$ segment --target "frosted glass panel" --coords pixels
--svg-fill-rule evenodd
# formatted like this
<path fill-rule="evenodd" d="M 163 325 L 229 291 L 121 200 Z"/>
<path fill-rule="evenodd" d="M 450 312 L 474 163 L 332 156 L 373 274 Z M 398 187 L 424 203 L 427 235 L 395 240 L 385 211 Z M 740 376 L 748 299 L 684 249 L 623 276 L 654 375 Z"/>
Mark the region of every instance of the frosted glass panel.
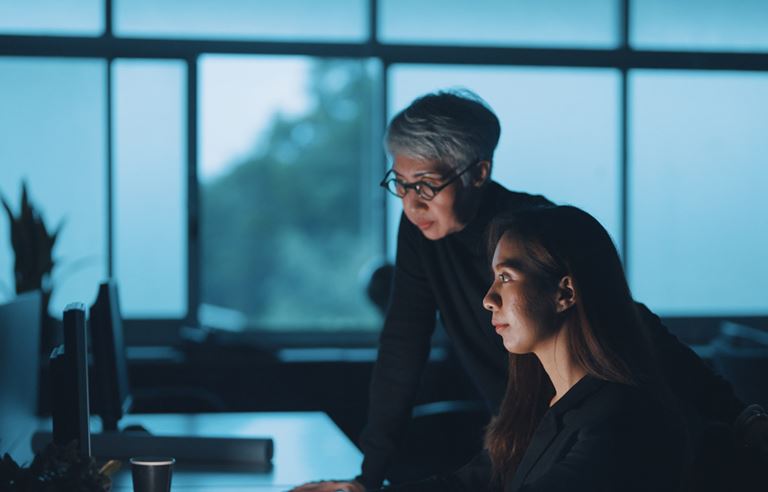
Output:
<path fill-rule="evenodd" d="M 114 64 L 114 177 L 114 233 L 115 275 L 120 289 L 122 310 L 127 317 L 183 317 L 187 311 L 187 261 L 186 114 L 186 65 L 180 61 L 117 60 Z"/>
<path fill-rule="evenodd" d="M 753 73 L 719 73 L 668 71 L 638 71 L 631 74 L 631 132 L 630 273 L 633 290 L 637 298 L 662 314 L 698 315 L 763 314 L 768 313 L 768 297 L 763 286 L 768 270 L 765 254 L 768 249 L 768 200 L 765 193 L 768 177 L 768 75 Z"/>
<path fill-rule="evenodd" d="M 289 40 L 362 41 L 368 38 L 367 0 L 259 0 L 162 0 L 115 0 L 115 33 L 121 36 L 130 36 L 235 39 L 254 38 Z"/>
<path fill-rule="evenodd" d="M 502 130 L 494 161 L 493 178 L 510 189 L 541 194 L 556 202 L 577 205 L 595 215 L 606 228 L 618 246 L 620 227 L 618 122 L 619 80 L 617 71 L 596 69 L 541 69 L 535 68 L 394 66 L 390 71 L 390 97 L 389 118 L 419 96 L 436 90 L 461 86 L 474 91 L 486 100 L 500 118 Z M 392 196 L 388 209 L 389 219 L 390 257 L 394 259 L 394 245 L 401 206 L 399 200 Z"/>
<path fill-rule="evenodd" d="M 725 51 L 768 51 L 768 2 L 763 0 L 631 0 L 631 43 L 638 49 Z"/>
<path fill-rule="evenodd" d="M 101 35 L 104 30 L 104 0 L 1 0 L 0 5 L 0 34 L 29 34 L 52 35 Z"/>
<path fill-rule="evenodd" d="M 581 0 L 577 2 L 566 0 L 492 0 L 480 2 L 469 0 L 379 0 L 380 21 L 380 37 L 383 42 L 392 43 L 458 44 L 463 45 L 511 45 L 583 47 L 615 47 L 618 42 L 618 0 Z"/>
<path fill-rule="evenodd" d="M 64 224 L 54 249 L 53 292 L 49 311 L 59 318 L 65 305 L 75 301 L 89 303 L 94 300 L 98 283 L 106 277 L 106 209 L 105 62 L 98 60 L 0 57 L 0 191 L 10 203 L 15 215 L 19 212 L 20 181 L 26 179 L 33 203 L 41 213 L 49 232 L 60 223 Z M 0 213 L 0 295 L 8 299 L 14 293 L 13 258 L 6 212 Z"/>

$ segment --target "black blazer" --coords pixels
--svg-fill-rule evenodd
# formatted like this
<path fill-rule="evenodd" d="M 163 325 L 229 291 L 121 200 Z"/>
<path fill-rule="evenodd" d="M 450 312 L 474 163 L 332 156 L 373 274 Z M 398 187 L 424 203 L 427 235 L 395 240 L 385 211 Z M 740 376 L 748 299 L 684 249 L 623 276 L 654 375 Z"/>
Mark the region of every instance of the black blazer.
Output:
<path fill-rule="evenodd" d="M 514 475 L 504 488 L 505 492 L 604 491 L 671 491 L 680 488 L 685 462 L 685 435 L 681 422 L 656 399 L 635 387 L 609 382 L 586 376 L 549 409 L 540 423 Z"/>
<path fill-rule="evenodd" d="M 657 400 L 638 388 L 604 381 L 586 375 L 547 411 L 539 425 L 514 475 L 505 484 L 492 480 L 490 461 L 484 453 L 454 474 L 388 488 L 394 492 L 564 492 L 662 492 L 679 490 L 687 461 L 685 433 L 680 419 Z"/>

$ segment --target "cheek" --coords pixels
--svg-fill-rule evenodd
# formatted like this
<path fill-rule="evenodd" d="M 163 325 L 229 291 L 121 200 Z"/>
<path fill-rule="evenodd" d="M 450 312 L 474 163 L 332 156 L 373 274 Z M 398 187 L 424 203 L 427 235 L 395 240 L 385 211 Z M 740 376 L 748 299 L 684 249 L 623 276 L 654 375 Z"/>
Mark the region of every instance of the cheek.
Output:
<path fill-rule="evenodd" d="M 445 197 L 438 197 L 442 199 L 438 202 L 433 203 L 433 209 L 435 217 L 442 227 L 449 230 L 457 224 L 457 217 L 454 208 L 454 203 L 450 196 Z"/>
<path fill-rule="evenodd" d="M 521 292 L 515 292 L 514 294 L 510 293 L 504 300 L 506 306 L 507 316 L 511 325 L 505 334 L 504 341 L 505 348 L 512 353 L 529 353 L 536 342 L 540 337 L 540 331 L 539 323 L 541 320 L 541 314 L 535 305 L 535 301 L 531 300 Z"/>
<path fill-rule="evenodd" d="M 527 316 L 534 322 L 536 329 L 536 336 L 544 338 L 552 334 L 556 327 L 556 322 L 557 316 L 554 303 L 551 298 L 552 294 L 544 288 L 534 290 L 524 299 Z"/>

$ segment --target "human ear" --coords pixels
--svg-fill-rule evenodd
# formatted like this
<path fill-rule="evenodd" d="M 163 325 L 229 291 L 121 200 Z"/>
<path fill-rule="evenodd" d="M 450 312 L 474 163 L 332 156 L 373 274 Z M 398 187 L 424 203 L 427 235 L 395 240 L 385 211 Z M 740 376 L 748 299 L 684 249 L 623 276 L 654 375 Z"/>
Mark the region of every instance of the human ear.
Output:
<path fill-rule="evenodd" d="M 488 179 L 490 175 L 490 169 L 491 163 L 487 160 L 483 160 L 478 163 L 475 170 L 473 174 L 472 186 L 479 187 L 483 185 Z"/>
<path fill-rule="evenodd" d="M 568 276 L 564 276 L 560 281 L 557 288 L 556 299 L 556 312 L 561 313 L 566 311 L 576 304 L 576 289 L 572 277 Z"/>

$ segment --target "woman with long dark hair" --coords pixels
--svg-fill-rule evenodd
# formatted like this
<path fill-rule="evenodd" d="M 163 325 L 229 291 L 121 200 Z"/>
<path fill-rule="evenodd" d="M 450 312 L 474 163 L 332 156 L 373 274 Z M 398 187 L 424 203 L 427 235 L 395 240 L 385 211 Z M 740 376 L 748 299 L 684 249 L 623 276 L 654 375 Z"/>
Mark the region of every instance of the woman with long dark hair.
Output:
<path fill-rule="evenodd" d="M 684 449 L 683 433 L 666 392 L 629 289 L 617 251 L 605 229 L 590 214 L 569 205 L 533 209 L 494 220 L 489 233 L 494 281 L 483 301 L 485 307 L 493 313 L 492 323 L 510 354 L 508 384 L 500 410 L 487 429 L 486 445 L 496 478 L 509 490 L 675 490 L 681 483 Z"/>
<path fill-rule="evenodd" d="M 397 491 L 563 491 L 672 491 L 681 488 L 687 446 L 683 428 L 658 370 L 641 319 L 633 302 L 617 252 L 606 230 L 589 214 L 572 206 L 547 206 L 498 217 L 490 224 L 488 245 L 494 279 L 482 303 L 492 314 L 492 323 L 509 355 L 509 372 L 506 392 L 497 416 L 490 422 L 485 439 L 486 454 L 453 475 L 396 487 Z"/>

